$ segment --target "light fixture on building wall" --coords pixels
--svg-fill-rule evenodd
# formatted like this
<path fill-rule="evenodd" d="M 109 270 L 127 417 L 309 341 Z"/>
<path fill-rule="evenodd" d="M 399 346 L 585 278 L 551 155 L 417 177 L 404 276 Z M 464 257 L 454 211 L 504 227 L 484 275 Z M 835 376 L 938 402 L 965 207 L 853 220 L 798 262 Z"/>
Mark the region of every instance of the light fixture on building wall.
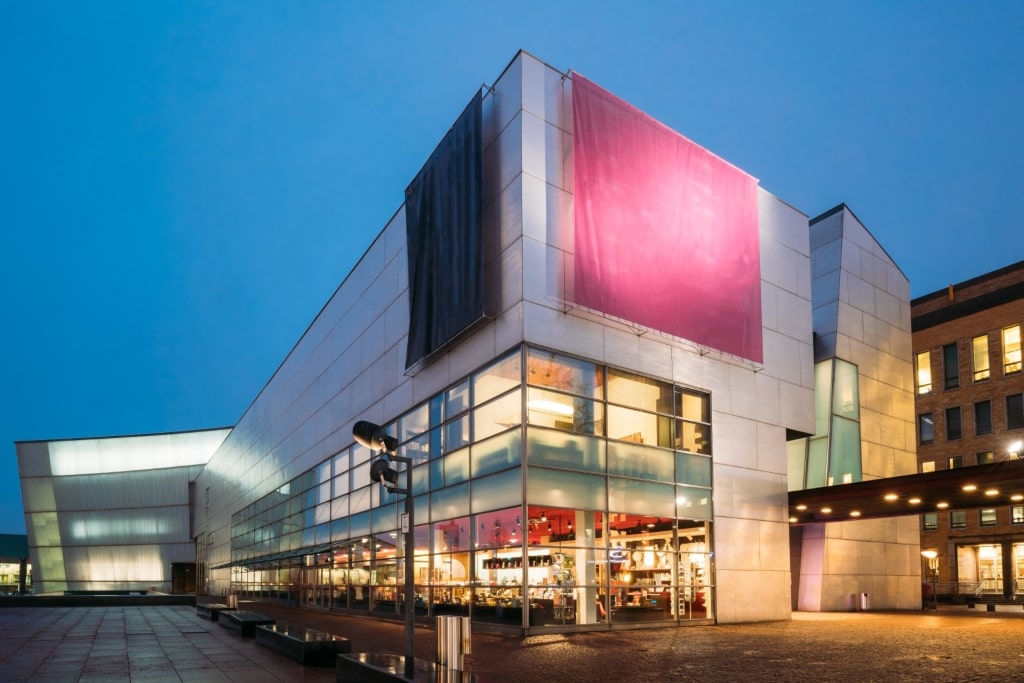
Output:
<path fill-rule="evenodd" d="M 937 609 L 937 582 L 939 566 L 938 552 L 932 549 L 928 549 L 921 552 L 921 554 L 927 561 L 929 570 L 931 574 L 932 584 L 931 588 L 932 600 L 932 609 Z"/>
<path fill-rule="evenodd" d="M 1009 459 L 1015 460 L 1020 458 L 1021 452 L 1024 448 L 1024 441 L 1018 440 L 1009 445 L 1008 448 Z"/>

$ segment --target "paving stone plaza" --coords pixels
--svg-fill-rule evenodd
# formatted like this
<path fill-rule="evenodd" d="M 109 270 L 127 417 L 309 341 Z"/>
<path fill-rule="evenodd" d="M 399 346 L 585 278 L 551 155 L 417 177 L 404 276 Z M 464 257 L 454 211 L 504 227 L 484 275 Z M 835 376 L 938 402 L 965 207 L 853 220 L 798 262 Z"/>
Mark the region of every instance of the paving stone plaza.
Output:
<path fill-rule="evenodd" d="M 482 683 L 572 681 L 617 683 L 690 680 L 719 681 L 927 681 L 931 683 L 962 681 L 1020 681 L 1024 675 L 1024 610 L 1017 605 L 994 612 L 952 606 L 920 613 L 796 613 L 791 621 L 751 624 L 529 636 L 475 632 L 465 667 Z M 196 615 L 194 608 L 182 606 L 98 607 L 13 607 L 0 609 L 0 681 L 187 681 L 336 681 L 334 669 L 301 665 Z M 239 606 L 272 616 L 279 623 L 299 624 L 349 637 L 355 652 L 402 652 L 404 624 L 290 608 L 263 602 Z M 425 623 L 415 629 L 417 657 L 434 659 L 434 629 Z"/>

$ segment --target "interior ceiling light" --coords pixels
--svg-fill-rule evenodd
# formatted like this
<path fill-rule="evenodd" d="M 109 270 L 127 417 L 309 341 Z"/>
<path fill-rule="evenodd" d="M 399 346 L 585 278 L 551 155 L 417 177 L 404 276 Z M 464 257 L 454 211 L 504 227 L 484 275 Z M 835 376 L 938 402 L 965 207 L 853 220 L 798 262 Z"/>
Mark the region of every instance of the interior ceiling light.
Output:
<path fill-rule="evenodd" d="M 921 498 L 917 497 L 912 497 L 907 501 L 911 504 L 920 504 L 921 502 Z"/>
<path fill-rule="evenodd" d="M 985 495 L 988 496 L 995 496 L 999 494 L 999 490 L 994 488 L 985 491 Z"/>
<path fill-rule="evenodd" d="M 821 513 L 826 514 L 832 513 L 832 509 L 829 507 L 824 507 L 822 508 L 821 509 Z"/>
<path fill-rule="evenodd" d="M 861 512 L 857 510 L 854 510 L 850 512 L 850 516 L 853 517 L 857 517 L 861 516 Z"/>
<path fill-rule="evenodd" d="M 573 415 L 574 411 L 573 407 L 556 401 L 543 399 L 537 399 L 528 401 L 528 409 L 555 415 L 568 417 Z"/>
<path fill-rule="evenodd" d="M 899 498 L 898 494 L 894 493 L 890 493 L 885 495 L 884 499 L 887 501 L 895 501 Z"/>
<path fill-rule="evenodd" d="M 808 507 L 804 504 L 798 504 L 795 508 L 799 511 L 805 511 Z"/>
<path fill-rule="evenodd" d="M 1011 501 L 1018 502 L 1024 500 L 1024 495 L 1020 494 L 1015 494 L 1011 496 Z"/>
<path fill-rule="evenodd" d="M 946 502 L 940 502 L 936 504 L 939 509 L 945 509 L 949 507 L 949 504 Z"/>
<path fill-rule="evenodd" d="M 968 492 L 972 492 L 977 490 L 977 486 L 974 484 L 967 484 L 962 487 L 963 491 Z"/>
<path fill-rule="evenodd" d="M 790 517 L 789 520 L 790 523 L 794 523 L 798 521 L 799 520 L 795 517 Z"/>

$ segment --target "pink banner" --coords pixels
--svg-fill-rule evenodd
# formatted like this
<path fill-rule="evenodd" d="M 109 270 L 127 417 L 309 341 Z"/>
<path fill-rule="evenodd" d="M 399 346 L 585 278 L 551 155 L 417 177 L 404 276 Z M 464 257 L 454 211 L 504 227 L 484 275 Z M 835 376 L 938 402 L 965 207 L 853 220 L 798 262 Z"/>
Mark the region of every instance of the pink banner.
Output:
<path fill-rule="evenodd" d="M 763 362 L 757 192 L 758 181 L 577 74 L 573 74 L 575 204 L 575 302 L 580 305 L 756 362 Z"/>

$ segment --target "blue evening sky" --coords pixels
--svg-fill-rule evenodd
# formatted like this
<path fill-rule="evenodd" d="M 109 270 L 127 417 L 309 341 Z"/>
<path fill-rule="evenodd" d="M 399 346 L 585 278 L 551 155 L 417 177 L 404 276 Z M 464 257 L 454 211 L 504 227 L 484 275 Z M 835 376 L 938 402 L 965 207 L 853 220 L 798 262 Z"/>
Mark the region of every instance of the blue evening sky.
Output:
<path fill-rule="evenodd" d="M 0 534 L 24 532 L 14 441 L 186 430 L 231 425 L 238 419 L 357 259 L 402 202 L 404 189 L 476 89 L 495 80 L 520 47 L 561 70 L 575 70 L 760 179 L 762 186 L 812 217 L 846 201 L 910 278 L 913 297 L 1024 259 L 1024 166 L 1024 4 L 1011 2 L 642 2 L 486 2 L 68 1 L 0 0 Z"/>

